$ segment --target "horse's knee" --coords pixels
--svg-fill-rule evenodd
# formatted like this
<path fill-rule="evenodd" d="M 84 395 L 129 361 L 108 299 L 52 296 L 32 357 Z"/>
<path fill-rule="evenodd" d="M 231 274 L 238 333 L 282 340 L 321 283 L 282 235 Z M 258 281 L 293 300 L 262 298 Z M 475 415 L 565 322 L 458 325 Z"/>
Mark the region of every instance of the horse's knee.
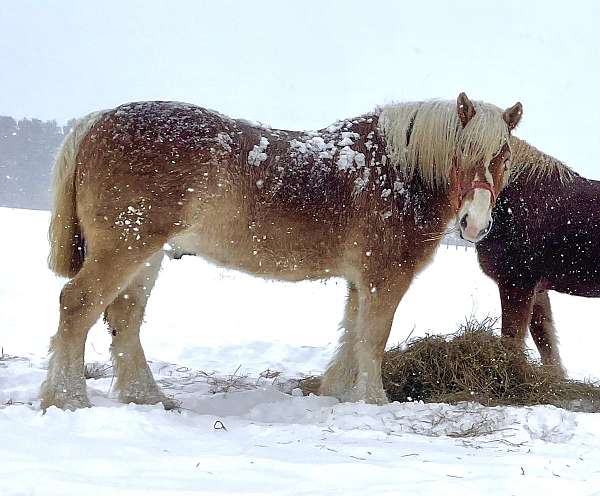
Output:
<path fill-rule="evenodd" d="M 77 284 L 70 280 L 62 289 L 60 293 L 59 300 L 61 314 L 71 313 L 83 307 L 87 304 L 88 297 L 85 291 L 82 291 Z"/>
<path fill-rule="evenodd" d="M 113 336 L 117 336 L 117 333 L 125 331 L 131 328 L 139 327 L 143 318 L 144 312 L 144 302 L 134 298 L 125 297 L 121 295 L 114 300 L 106 309 L 104 315 L 104 319 L 106 323 L 113 332 Z"/>

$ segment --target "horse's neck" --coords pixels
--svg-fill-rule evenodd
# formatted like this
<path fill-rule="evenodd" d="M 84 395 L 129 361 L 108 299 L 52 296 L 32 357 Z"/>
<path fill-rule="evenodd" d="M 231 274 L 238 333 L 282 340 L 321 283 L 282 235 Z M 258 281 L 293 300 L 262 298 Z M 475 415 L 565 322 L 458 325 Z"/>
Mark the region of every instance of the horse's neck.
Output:
<path fill-rule="evenodd" d="M 434 188 L 424 180 L 417 173 L 408 179 L 406 171 L 390 160 L 387 154 L 387 143 L 383 134 L 378 128 L 374 128 L 374 134 L 379 141 L 379 152 L 375 159 L 379 166 L 371 169 L 374 183 L 371 187 L 369 204 L 372 209 L 381 211 L 384 218 L 390 210 L 390 201 L 394 203 L 392 210 L 399 216 L 398 221 L 402 226 L 413 225 L 418 238 L 425 234 L 427 238 L 440 239 L 454 213 L 449 188 Z"/>
<path fill-rule="evenodd" d="M 414 220 L 414 226 L 417 233 L 426 234 L 428 238 L 440 240 L 450 221 L 451 222 L 455 212 L 451 201 L 449 189 L 443 190 L 444 189 L 431 190 L 429 186 L 424 185 L 422 181 L 416 176 L 407 186 L 405 197 L 400 200 L 399 207 L 404 211 L 405 215 L 411 215 Z"/>

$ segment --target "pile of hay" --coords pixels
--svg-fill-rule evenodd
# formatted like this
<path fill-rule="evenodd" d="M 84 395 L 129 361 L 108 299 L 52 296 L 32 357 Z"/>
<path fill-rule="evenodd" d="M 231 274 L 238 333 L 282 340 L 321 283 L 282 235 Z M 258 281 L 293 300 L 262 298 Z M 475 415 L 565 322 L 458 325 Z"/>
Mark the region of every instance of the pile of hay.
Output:
<path fill-rule="evenodd" d="M 475 401 L 487 406 L 506 405 L 553 405 L 575 411 L 600 412 L 600 386 L 591 382 L 560 379 L 552 368 L 544 366 L 532 358 L 529 351 L 516 346 L 512 341 L 501 339 L 496 328 L 497 319 L 488 318 L 482 321 L 470 320 L 461 325 L 456 333 L 449 335 L 431 335 L 421 338 L 416 338 L 386 351 L 382 365 L 383 384 L 390 401 L 408 402 L 413 401 L 453 403 L 464 401 Z M 311 376 L 298 382 L 304 394 L 319 393 L 320 377 Z"/>
<path fill-rule="evenodd" d="M 494 329 L 496 322 L 493 318 L 479 322 L 471 320 L 462 325 L 455 334 L 444 336 L 433 335 L 414 339 L 405 344 L 386 351 L 382 367 L 383 383 L 390 401 L 414 401 L 454 403 L 462 401 L 475 401 L 485 405 L 521 405 L 550 404 L 574 410 L 600 411 L 600 388 L 594 383 L 559 379 L 551 368 L 542 366 L 530 356 L 529 352 L 514 346 L 510 340 L 502 340 Z"/>

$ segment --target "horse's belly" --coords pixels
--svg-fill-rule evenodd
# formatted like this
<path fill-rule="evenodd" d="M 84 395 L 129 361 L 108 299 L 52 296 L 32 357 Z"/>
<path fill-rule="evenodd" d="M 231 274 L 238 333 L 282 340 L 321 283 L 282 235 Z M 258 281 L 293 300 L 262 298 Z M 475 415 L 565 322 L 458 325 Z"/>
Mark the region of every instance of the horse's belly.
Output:
<path fill-rule="evenodd" d="M 208 232 L 199 232 L 192 231 L 176 236 L 170 240 L 165 250 L 170 257 L 177 258 L 186 255 L 193 255 L 201 257 L 218 266 L 241 271 L 260 277 L 290 281 L 295 281 L 333 277 L 337 275 L 334 261 L 329 258 L 312 243 L 293 243 L 287 244 L 282 239 L 270 238 L 266 236 L 244 235 L 230 236 L 225 237 Z M 221 232 L 228 232 L 226 228 Z"/>
<path fill-rule="evenodd" d="M 559 292 L 576 296 L 591 297 L 600 297 L 600 272 L 595 269 L 595 263 L 590 260 L 577 260 L 577 263 L 562 264 L 546 270 L 540 281 L 540 285 L 545 289 L 550 289 Z"/>
<path fill-rule="evenodd" d="M 596 298 L 600 297 L 600 281 L 594 281 L 584 280 L 584 281 L 573 279 L 559 279 L 561 280 L 552 281 L 547 284 L 548 289 L 551 289 L 558 292 L 575 296 Z"/>

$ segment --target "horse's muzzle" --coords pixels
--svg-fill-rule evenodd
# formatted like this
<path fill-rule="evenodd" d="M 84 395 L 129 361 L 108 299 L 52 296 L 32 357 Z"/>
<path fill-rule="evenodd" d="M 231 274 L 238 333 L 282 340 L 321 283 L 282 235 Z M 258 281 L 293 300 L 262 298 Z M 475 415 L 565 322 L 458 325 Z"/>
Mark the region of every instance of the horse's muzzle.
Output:
<path fill-rule="evenodd" d="M 468 218 L 468 213 L 461 218 L 459 223 L 460 229 L 460 235 L 461 239 L 474 243 L 479 242 L 487 236 L 491 230 L 493 220 L 490 218 L 487 225 L 482 229 L 475 228 L 469 223 Z"/>

